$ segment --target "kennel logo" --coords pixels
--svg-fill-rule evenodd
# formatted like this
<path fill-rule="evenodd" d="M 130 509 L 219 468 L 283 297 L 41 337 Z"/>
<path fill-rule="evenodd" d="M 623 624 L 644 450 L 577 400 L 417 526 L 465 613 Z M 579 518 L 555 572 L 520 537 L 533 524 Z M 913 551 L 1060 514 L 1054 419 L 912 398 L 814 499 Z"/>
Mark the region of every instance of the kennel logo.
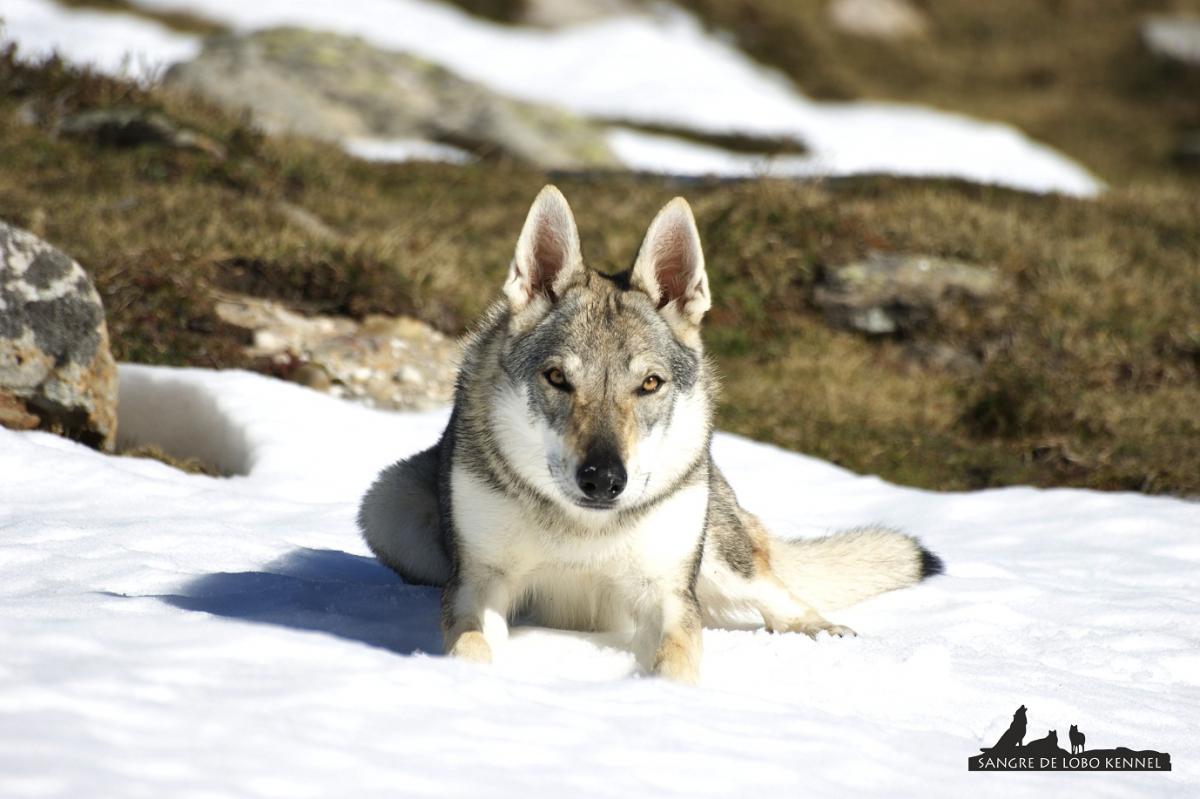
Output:
<path fill-rule="evenodd" d="M 1170 754 L 1153 750 L 1134 750 L 1124 747 L 1104 749 L 1087 749 L 1085 733 L 1072 723 L 1068 732 L 1071 751 L 1067 751 L 1059 745 L 1057 730 L 1048 730 L 1046 736 L 1025 743 L 1027 724 L 1027 708 L 1023 705 L 1017 709 L 1007 730 L 992 747 L 980 749 L 981 753 L 968 758 L 968 771 L 1171 771 Z"/>

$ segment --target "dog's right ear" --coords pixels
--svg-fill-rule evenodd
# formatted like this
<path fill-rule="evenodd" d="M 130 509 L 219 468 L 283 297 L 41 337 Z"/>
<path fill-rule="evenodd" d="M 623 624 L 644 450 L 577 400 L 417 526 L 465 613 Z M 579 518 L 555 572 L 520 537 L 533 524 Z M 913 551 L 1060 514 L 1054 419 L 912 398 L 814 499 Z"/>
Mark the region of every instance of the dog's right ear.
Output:
<path fill-rule="evenodd" d="M 566 199 L 554 185 L 547 185 L 539 193 L 531 207 L 523 227 L 504 287 L 504 292 L 515 314 L 536 303 L 552 304 L 577 279 L 582 276 L 584 269 L 576 223 Z"/>

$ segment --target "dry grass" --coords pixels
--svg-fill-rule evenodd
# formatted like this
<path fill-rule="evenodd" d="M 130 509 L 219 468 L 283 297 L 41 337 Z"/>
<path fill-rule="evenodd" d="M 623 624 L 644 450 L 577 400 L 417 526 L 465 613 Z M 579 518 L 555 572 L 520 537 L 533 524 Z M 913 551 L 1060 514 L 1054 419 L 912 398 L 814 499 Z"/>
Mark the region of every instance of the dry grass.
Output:
<path fill-rule="evenodd" d="M 706 247 L 716 303 L 706 334 L 726 382 L 721 426 L 908 484 L 947 489 L 1022 483 L 1200 494 L 1200 250 L 1200 198 L 1171 180 L 1157 187 L 1118 188 L 1097 202 L 1048 197 L 952 182 L 869 177 L 818 184 L 778 181 L 683 183 L 621 175 L 557 176 L 580 219 L 586 256 L 599 269 L 627 266 L 654 211 L 675 193 L 692 200 Z M 106 302 L 116 355 L 129 361 L 245 366 L 237 331 L 218 323 L 209 294 L 212 287 L 230 287 L 289 300 L 301 309 L 359 315 L 375 311 L 412 313 L 451 333 L 463 330 L 498 289 L 528 203 L 547 176 L 505 161 L 466 168 L 437 165 L 373 165 L 350 159 L 326 144 L 261 137 L 242 120 L 196 100 L 73 72 L 54 62 L 33 69 L 0 57 L 0 217 L 34 230 L 76 257 L 91 271 Z M 820 268 L 877 250 L 949 256 L 1001 269 L 1015 287 L 994 316 L 950 318 L 913 340 L 870 341 L 828 328 L 812 304 L 813 281 Z M 121 149 L 55 135 L 57 120 L 77 110 L 102 107 L 151 108 L 222 143 L 227 155 L 155 146 Z M 908 352 L 928 342 L 953 347 L 978 359 L 978 370 L 951 371 L 921 364 Z M 287 209 L 299 206 L 323 221 L 335 235 L 304 225 Z"/>
<path fill-rule="evenodd" d="M 171 467 L 190 474 L 204 475 L 212 477 L 228 477 L 216 467 L 197 458 L 182 458 L 174 456 L 164 451 L 161 447 L 152 444 L 133 447 L 116 453 L 121 456 L 156 460 Z"/>

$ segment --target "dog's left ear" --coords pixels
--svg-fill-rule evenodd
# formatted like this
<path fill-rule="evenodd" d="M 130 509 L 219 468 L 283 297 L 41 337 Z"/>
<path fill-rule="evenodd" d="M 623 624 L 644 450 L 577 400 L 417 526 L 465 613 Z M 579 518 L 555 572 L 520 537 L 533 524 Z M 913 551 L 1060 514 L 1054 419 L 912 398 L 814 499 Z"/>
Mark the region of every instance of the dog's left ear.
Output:
<path fill-rule="evenodd" d="M 676 197 L 660 210 L 651 224 L 639 251 L 630 279 L 630 285 L 650 296 L 661 312 L 673 326 L 685 330 L 698 328 L 703 316 L 712 307 L 700 238 L 690 206 L 682 197 Z"/>

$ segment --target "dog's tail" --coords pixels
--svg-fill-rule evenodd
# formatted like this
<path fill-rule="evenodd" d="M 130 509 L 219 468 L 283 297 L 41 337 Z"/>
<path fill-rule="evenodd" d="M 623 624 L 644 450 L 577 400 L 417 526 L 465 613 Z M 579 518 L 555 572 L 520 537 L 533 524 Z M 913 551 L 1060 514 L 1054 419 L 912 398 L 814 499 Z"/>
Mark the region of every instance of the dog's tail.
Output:
<path fill-rule="evenodd" d="M 381 562 L 398 573 L 406 582 L 440 587 L 448 581 L 451 571 L 451 564 L 439 531 L 438 470 L 441 444 L 384 469 L 361 501 L 357 522 L 370 549 Z"/>
<path fill-rule="evenodd" d="M 771 539 L 771 567 L 793 594 L 822 612 L 843 608 L 880 593 L 912 585 L 928 577 L 942 573 L 944 569 L 941 559 L 923 546 L 916 538 L 882 527 L 862 527 L 817 539 L 797 540 Z"/>

